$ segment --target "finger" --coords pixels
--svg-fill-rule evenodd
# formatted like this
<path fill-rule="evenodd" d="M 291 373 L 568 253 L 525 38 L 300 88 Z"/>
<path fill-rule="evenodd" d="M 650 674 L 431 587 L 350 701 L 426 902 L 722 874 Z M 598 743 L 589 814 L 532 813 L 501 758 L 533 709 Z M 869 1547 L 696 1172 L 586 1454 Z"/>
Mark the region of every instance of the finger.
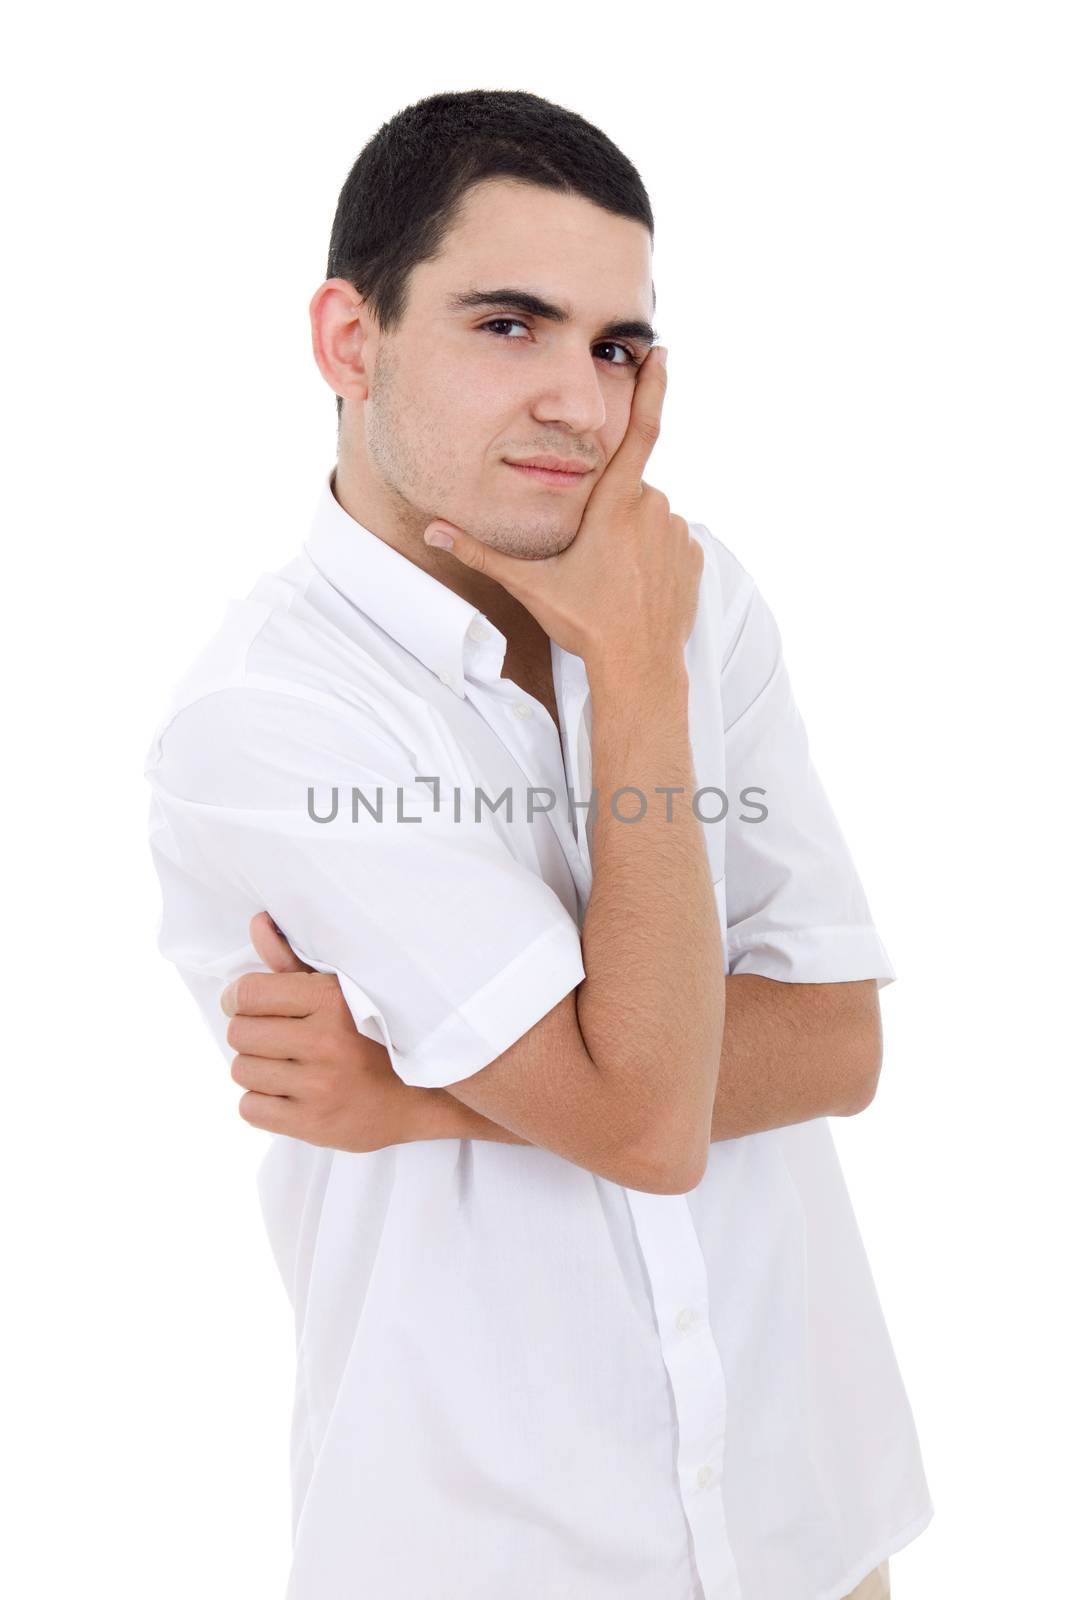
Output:
<path fill-rule="evenodd" d="M 594 496 L 606 482 L 612 490 L 635 491 L 639 489 L 644 471 L 659 434 L 663 402 L 667 384 L 665 346 L 656 346 L 641 364 L 632 399 L 628 427 L 623 439 L 594 490 Z"/>
<path fill-rule="evenodd" d="M 244 1088 L 263 1094 L 293 1098 L 297 1097 L 304 1086 L 300 1076 L 307 1071 L 297 1062 L 276 1060 L 251 1053 L 239 1053 L 234 1056 L 231 1066 L 231 1078 Z"/>
<path fill-rule="evenodd" d="M 309 972 L 313 969 L 297 957 L 285 936 L 267 912 L 258 912 L 249 924 L 251 941 L 260 958 L 274 973 L 289 972 Z"/>
<path fill-rule="evenodd" d="M 237 1015 L 230 1020 L 226 1033 L 226 1041 L 235 1051 L 277 1060 L 300 1060 L 306 1033 L 305 1026 L 301 1019 L 278 1016 L 259 1016 Z"/>
<path fill-rule="evenodd" d="M 239 1014 L 265 1016 L 300 1017 L 309 1015 L 322 1005 L 329 984 L 336 981 L 332 975 L 303 971 L 296 973 L 243 973 L 221 992 L 219 1004 L 226 1015 L 233 1016 Z"/>
<path fill-rule="evenodd" d="M 439 547 L 451 557 L 475 571 L 482 573 L 514 594 L 519 595 L 524 581 L 529 575 L 530 562 L 506 555 L 446 520 L 435 518 L 424 531 L 424 540 L 428 545 Z"/>
<path fill-rule="evenodd" d="M 295 1102 L 285 1097 L 259 1093 L 250 1090 L 240 1097 L 237 1109 L 242 1118 L 251 1125 L 269 1132 L 283 1134 L 300 1139 L 307 1139 L 306 1111 Z"/>

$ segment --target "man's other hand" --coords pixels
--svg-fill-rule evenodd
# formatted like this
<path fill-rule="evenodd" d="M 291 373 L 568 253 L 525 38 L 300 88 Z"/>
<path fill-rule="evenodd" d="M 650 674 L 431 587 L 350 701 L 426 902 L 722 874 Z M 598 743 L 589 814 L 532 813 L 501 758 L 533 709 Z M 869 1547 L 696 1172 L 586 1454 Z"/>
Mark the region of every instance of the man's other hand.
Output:
<path fill-rule="evenodd" d="M 265 911 L 250 919 L 250 938 L 268 973 L 246 972 L 228 985 L 219 999 L 222 1010 L 231 1018 L 226 1041 L 237 1051 L 230 1070 L 234 1081 L 246 1089 L 238 1104 L 239 1114 L 251 1125 L 317 1145 L 352 1152 L 368 1152 L 415 1138 L 413 1113 L 420 1091 L 397 1077 L 385 1047 L 358 1033 L 335 974 L 320 973 L 301 961 Z"/>

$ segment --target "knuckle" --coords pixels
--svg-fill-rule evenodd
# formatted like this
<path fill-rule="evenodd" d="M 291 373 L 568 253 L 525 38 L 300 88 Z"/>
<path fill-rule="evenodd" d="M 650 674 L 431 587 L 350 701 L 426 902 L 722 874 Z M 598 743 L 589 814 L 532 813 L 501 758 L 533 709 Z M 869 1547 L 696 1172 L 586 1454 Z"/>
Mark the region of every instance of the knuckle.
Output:
<path fill-rule="evenodd" d="M 254 981 L 255 974 L 241 974 L 232 987 L 232 999 L 234 1012 L 242 1012 L 254 1002 Z"/>
<path fill-rule="evenodd" d="M 337 1032 L 333 1027 L 319 1025 L 312 1027 L 309 1033 L 305 1057 L 312 1062 L 333 1065 L 340 1054 L 338 1047 Z"/>
<path fill-rule="evenodd" d="M 311 1053 L 318 1058 L 332 1057 L 346 1038 L 345 1019 L 349 1014 L 343 999 L 339 1003 L 331 998 L 326 1004 L 315 1012 L 306 1024 Z"/>
<path fill-rule="evenodd" d="M 663 491 L 653 486 L 644 486 L 641 491 L 640 504 L 643 515 L 658 526 L 669 520 L 669 503 L 667 497 Z"/>
<path fill-rule="evenodd" d="M 344 996 L 337 975 L 332 973 L 316 973 L 308 975 L 312 988 L 313 997 L 317 1007 L 323 1009 L 335 1008 L 339 1006 L 345 1006 Z"/>
<path fill-rule="evenodd" d="M 330 1069 L 317 1060 L 311 1063 L 303 1062 L 301 1070 L 301 1088 L 303 1097 L 308 1106 L 321 1108 L 324 1103 L 330 1099 L 334 1091 L 334 1076 Z"/>

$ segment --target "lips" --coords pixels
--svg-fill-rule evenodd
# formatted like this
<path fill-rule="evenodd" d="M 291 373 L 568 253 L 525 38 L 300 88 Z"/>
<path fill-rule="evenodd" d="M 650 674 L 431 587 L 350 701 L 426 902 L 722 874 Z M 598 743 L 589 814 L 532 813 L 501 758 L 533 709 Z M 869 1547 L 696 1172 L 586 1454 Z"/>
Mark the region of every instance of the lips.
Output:
<path fill-rule="evenodd" d="M 504 464 L 534 480 L 561 487 L 579 483 L 588 473 L 588 469 L 559 470 L 555 467 L 547 467 L 543 465 L 509 461 Z"/>
<path fill-rule="evenodd" d="M 518 465 L 560 472 L 560 473 L 585 475 L 588 471 L 577 458 L 558 457 L 547 452 L 530 457 L 509 460 L 509 464 Z"/>

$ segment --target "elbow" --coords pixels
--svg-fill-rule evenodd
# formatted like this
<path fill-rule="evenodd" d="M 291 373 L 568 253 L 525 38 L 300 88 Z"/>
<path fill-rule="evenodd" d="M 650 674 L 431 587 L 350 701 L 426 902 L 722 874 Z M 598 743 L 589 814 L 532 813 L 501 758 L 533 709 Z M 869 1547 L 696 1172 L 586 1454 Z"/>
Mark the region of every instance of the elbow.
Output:
<path fill-rule="evenodd" d="M 627 1166 L 631 1175 L 625 1186 L 648 1193 L 682 1195 L 698 1187 L 704 1176 L 709 1158 L 710 1129 L 707 1138 L 702 1139 L 695 1150 L 680 1151 L 675 1141 L 666 1153 L 668 1147 L 662 1144 L 651 1150 L 647 1146 L 631 1156 Z"/>
<path fill-rule="evenodd" d="M 873 1089 L 863 1093 L 853 1092 L 852 1096 L 838 1105 L 833 1114 L 843 1117 L 851 1117 L 859 1114 L 868 1108 L 874 1097 Z"/>
<path fill-rule="evenodd" d="M 628 1096 L 623 1111 L 616 1106 L 609 1119 L 614 1132 L 612 1157 L 623 1187 L 646 1193 L 681 1195 L 695 1189 L 703 1179 L 709 1160 L 712 1109 L 715 1087 L 713 1083 L 697 1105 L 690 1100 L 673 1106 L 666 1115 L 661 1107 L 634 1103 L 632 1095 Z"/>
<path fill-rule="evenodd" d="M 882 1065 L 882 1038 L 880 1026 L 876 1026 L 872 1029 L 867 1029 L 859 1041 L 855 1043 L 849 1055 L 849 1066 L 842 1115 L 855 1115 L 869 1108 L 876 1094 Z"/>
<path fill-rule="evenodd" d="M 667 1120 L 635 1137 L 630 1146 L 635 1181 L 627 1186 L 653 1193 L 681 1195 L 696 1189 L 703 1179 L 709 1162 L 712 1117 L 717 1079 L 707 1089 L 704 1097 L 696 1104 L 689 1102 L 675 1107 Z"/>

